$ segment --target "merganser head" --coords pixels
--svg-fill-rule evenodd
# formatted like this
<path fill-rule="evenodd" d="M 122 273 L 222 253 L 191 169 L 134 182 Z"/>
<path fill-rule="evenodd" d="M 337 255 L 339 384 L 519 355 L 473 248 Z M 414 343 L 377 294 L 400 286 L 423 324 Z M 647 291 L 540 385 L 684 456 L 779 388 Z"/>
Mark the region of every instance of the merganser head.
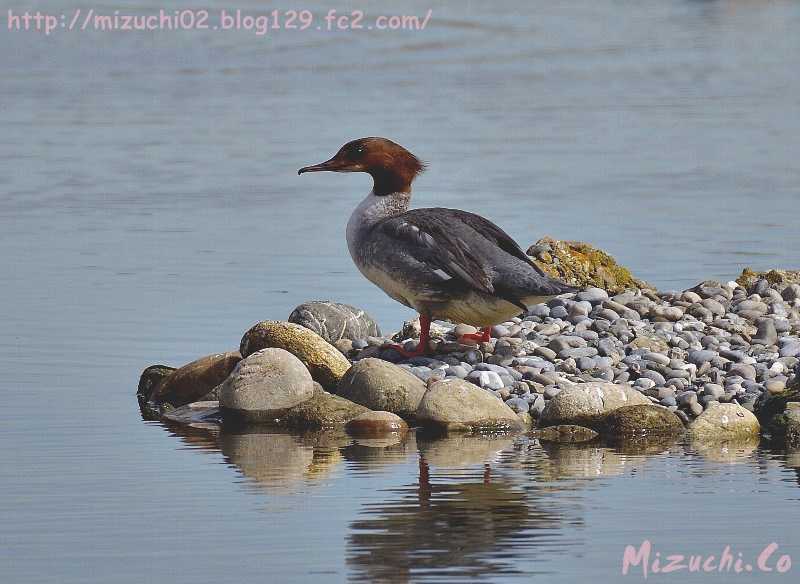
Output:
<path fill-rule="evenodd" d="M 373 194 L 380 196 L 401 192 L 408 193 L 411 189 L 411 184 L 417 175 L 424 170 L 425 164 L 403 147 L 388 139 L 379 137 L 366 137 L 348 142 L 330 159 L 322 163 L 301 168 L 298 173 L 327 171 L 344 172 L 365 172 L 370 174 L 374 181 Z"/>

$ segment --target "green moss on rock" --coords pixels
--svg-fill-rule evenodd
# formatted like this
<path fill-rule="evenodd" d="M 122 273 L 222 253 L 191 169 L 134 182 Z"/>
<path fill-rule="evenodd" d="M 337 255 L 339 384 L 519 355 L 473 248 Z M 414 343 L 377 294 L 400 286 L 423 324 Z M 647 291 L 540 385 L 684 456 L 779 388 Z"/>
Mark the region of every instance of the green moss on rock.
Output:
<path fill-rule="evenodd" d="M 763 278 L 767 280 L 772 285 L 781 285 L 800 284 L 800 270 L 786 270 L 774 269 L 759 272 L 747 267 L 742 272 L 736 280 L 737 283 L 746 288 L 748 288 L 756 281 Z"/>
<path fill-rule="evenodd" d="M 560 279 L 572 285 L 580 287 L 596 287 L 604 289 L 614 294 L 633 288 L 653 288 L 649 284 L 634 277 L 627 268 L 617 263 L 615 259 L 607 253 L 584 242 L 556 240 L 545 236 L 528 249 L 527 253 L 540 268 L 549 275 Z"/>

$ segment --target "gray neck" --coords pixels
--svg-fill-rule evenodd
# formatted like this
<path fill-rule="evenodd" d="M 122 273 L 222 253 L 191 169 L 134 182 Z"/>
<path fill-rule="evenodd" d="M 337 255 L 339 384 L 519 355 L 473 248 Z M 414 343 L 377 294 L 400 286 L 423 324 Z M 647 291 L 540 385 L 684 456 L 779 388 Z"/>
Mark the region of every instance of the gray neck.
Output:
<path fill-rule="evenodd" d="M 383 219 L 401 214 L 409 209 L 411 197 L 411 193 L 394 193 L 387 195 L 377 196 L 371 191 L 352 213 L 347 225 L 347 241 L 351 255 L 355 259 L 355 252 L 360 245 L 361 240 L 377 222 Z"/>

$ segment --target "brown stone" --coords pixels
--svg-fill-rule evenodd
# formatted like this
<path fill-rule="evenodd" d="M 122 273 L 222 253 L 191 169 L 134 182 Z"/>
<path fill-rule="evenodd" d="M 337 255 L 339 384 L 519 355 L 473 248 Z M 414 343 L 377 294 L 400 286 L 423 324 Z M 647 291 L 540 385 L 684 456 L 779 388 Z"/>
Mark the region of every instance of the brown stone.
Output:
<path fill-rule="evenodd" d="M 408 426 L 404 420 L 396 414 L 385 411 L 369 411 L 357 416 L 347 423 L 346 430 L 353 435 L 362 436 L 380 436 L 389 433 L 398 433 L 408 431 Z"/>
<path fill-rule="evenodd" d="M 205 396 L 218 385 L 225 380 L 242 358 L 238 351 L 208 355 L 183 366 L 169 374 L 153 391 L 149 397 L 149 401 L 159 404 L 166 403 L 179 407 L 197 401 Z"/>

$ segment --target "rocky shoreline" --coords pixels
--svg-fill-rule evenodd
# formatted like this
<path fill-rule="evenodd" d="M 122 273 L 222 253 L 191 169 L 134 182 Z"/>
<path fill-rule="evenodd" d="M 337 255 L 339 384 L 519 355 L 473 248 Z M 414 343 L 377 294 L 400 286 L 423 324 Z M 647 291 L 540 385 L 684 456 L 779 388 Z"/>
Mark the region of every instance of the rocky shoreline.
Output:
<path fill-rule="evenodd" d="M 766 441 L 793 446 L 800 444 L 800 272 L 774 270 L 763 274 L 745 270 L 736 282 L 705 281 L 686 291 L 658 291 L 635 277 L 606 254 L 586 244 L 544 238 L 527 251 L 543 269 L 584 288 L 532 308 L 526 315 L 493 327 L 491 342 L 467 345 L 457 342 L 461 335 L 476 331 L 468 326 L 437 321 L 432 329 L 432 356 L 406 359 L 388 345 L 392 342 L 406 343 L 411 350 L 417 341 L 419 322 L 410 321 L 391 337 L 383 336 L 376 322 L 362 310 L 330 301 L 309 302 L 297 307 L 286 321 L 261 321 L 243 335 L 239 350 L 207 356 L 177 369 L 160 364 L 146 368 L 141 377 L 137 394 L 144 417 L 188 424 L 257 423 L 306 430 L 342 427 L 355 436 L 406 432 L 410 426 L 441 432 L 505 432 L 534 431 L 541 440 L 568 442 L 607 439 L 689 435 L 705 441 Z"/>

